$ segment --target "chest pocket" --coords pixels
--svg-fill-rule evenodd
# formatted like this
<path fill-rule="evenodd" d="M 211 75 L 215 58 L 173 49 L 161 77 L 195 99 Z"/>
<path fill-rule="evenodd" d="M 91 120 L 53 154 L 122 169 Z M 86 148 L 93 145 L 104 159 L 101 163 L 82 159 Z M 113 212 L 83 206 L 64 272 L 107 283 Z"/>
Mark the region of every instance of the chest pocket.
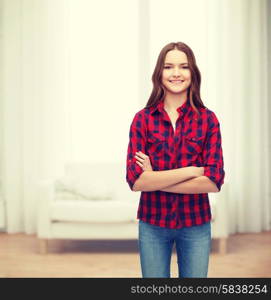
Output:
<path fill-rule="evenodd" d="M 205 136 L 198 136 L 194 134 L 190 134 L 183 137 L 183 152 L 189 154 L 200 154 L 203 150 L 204 143 L 205 139 Z"/>
<path fill-rule="evenodd" d="M 147 142 L 147 146 L 148 154 L 151 155 L 154 159 L 158 157 L 160 157 L 164 154 L 166 145 L 166 139 L 162 134 L 157 131 L 153 131 L 148 133 Z"/>

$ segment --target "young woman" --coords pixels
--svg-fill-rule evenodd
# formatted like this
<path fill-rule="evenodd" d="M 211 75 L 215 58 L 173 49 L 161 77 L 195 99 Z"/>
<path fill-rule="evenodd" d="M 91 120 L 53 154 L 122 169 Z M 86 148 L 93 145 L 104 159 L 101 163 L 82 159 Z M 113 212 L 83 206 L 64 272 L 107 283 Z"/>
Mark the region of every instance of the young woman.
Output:
<path fill-rule="evenodd" d="M 139 246 L 142 277 L 170 277 L 170 264 L 173 246 L 175 242 L 178 261 L 179 277 L 207 277 L 210 250 L 211 246 L 211 216 L 208 193 L 219 192 L 224 181 L 224 170 L 219 121 L 214 113 L 203 105 L 200 95 L 201 76 L 192 50 L 184 43 L 179 42 L 168 44 L 161 50 L 152 76 L 153 90 L 145 108 L 136 113 L 130 127 L 129 142 L 127 154 L 127 168 L 126 179 L 132 191 L 141 191 L 141 195 L 137 215 L 139 222 Z"/>

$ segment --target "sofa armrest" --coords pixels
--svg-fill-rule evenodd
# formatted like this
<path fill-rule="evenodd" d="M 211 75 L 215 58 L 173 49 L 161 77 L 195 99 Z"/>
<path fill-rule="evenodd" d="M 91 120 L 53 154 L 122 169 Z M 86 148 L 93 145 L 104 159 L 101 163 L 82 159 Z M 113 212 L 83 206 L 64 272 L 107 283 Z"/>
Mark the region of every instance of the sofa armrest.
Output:
<path fill-rule="evenodd" d="M 229 220 L 228 199 L 228 183 L 224 183 L 220 192 L 219 193 L 215 193 L 211 196 L 215 198 L 215 208 L 214 219 L 212 225 L 212 236 L 215 238 L 219 238 L 228 237 L 229 233 Z"/>
<path fill-rule="evenodd" d="M 51 213 L 51 209 L 55 196 L 55 181 L 53 180 L 48 180 L 44 181 L 41 181 L 37 183 L 38 198 L 38 203 L 37 224 L 37 234 L 39 238 L 49 238 L 50 236 L 50 225 Z"/>

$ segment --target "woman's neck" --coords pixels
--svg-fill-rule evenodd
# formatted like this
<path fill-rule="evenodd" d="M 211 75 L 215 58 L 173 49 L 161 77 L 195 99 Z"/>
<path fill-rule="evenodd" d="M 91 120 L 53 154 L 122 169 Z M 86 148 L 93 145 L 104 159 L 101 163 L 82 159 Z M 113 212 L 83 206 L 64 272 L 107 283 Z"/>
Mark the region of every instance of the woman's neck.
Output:
<path fill-rule="evenodd" d="M 186 94 L 180 95 L 181 94 L 177 95 L 177 94 L 174 95 L 170 94 L 172 95 L 167 95 L 164 100 L 164 107 L 167 112 L 176 112 L 177 108 L 181 106 L 185 103 L 187 99 L 187 95 Z"/>

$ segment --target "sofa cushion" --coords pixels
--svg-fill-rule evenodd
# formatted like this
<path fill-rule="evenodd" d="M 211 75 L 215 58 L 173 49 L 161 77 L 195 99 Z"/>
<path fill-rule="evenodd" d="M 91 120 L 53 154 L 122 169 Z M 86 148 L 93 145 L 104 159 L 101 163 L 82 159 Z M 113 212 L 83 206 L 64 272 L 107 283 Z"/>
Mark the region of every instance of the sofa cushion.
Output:
<path fill-rule="evenodd" d="M 89 174 L 89 176 L 67 175 L 60 178 L 56 180 L 55 185 L 55 189 L 57 193 L 63 193 L 67 198 L 69 194 L 76 199 L 89 200 L 112 200 L 114 196 L 114 191 L 113 186 L 108 184 L 103 178 Z"/>
<path fill-rule="evenodd" d="M 104 200 L 121 200 L 125 202 L 128 200 L 138 201 L 140 197 L 140 193 L 131 192 L 131 191 L 126 181 L 126 167 L 125 163 L 121 162 L 107 163 L 109 162 L 97 162 L 93 163 L 87 162 L 70 162 L 65 165 L 65 169 L 64 176 L 55 181 L 55 199 L 58 200 L 64 199 L 69 200 Z"/>
<path fill-rule="evenodd" d="M 117 200 L 113 201 L 102 200 L 98 201 L 66 200 L 59 200 L 53 202 L 50 209 L 51 220 L 56 221 L 79 222 L 100 222 L 104 223 L 109 222 L 128 222 L 135 221 L 138 207 L 138 202 L 134 201 L 128 201 L 126 202 Z"/>
<path fill-rule="evenodd" d="M 126 181 L 125 164 L 121 163 L 95 162 L 96 163 L 84 162 L 74 162 L 65 164 L 65 175 L 62 177 L 57 179 L 55 183 L 55 187 L 57 199 L 61 197 L 67 199 L 74 197 L 74 199 L 89 200 L 104 200 L 123 199 L 122 195 L 126 194 L 123 198 L 126 198 L 128 188 Z"/>

